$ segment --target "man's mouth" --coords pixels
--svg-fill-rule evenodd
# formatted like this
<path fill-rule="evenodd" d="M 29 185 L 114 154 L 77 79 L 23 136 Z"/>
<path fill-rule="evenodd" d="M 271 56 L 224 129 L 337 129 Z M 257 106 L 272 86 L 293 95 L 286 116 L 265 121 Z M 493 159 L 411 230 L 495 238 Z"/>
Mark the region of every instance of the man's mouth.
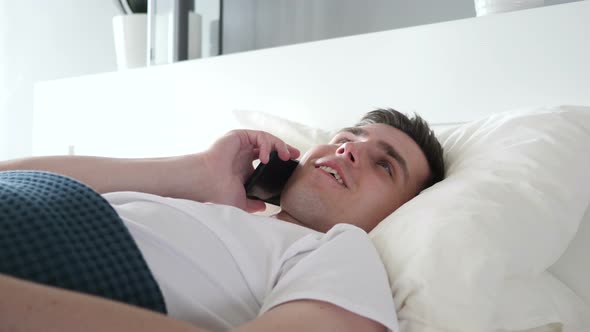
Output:
<path fill-rule="evenodd" d="M 333 176 L 339 184 L 346 187 L 342 178 L 338 172 L 334 169 L 331 167 L 323 165 L 322 164 L 319 168 L 325 171 Z"/>

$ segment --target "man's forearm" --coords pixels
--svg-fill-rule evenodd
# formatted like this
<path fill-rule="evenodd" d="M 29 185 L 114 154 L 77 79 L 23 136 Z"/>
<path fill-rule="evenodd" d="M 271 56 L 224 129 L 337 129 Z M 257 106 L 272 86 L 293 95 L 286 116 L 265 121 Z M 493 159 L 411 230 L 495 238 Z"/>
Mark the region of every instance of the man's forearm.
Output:
<path fill-rule="evenodd" d="M 151 311 L 125 304 L 97 297 L 30 282 L 0 274 L 0 331 L 41 331 L 45 332 L 92 331 L 126 332 L 131 331 L 154 332 L 158 331 L 175 332 L 208 332 L 205 330 Z M 283 331 L 288 332 L 311 331 L 315 332 L 332 331 L 356 331 L 379 332 L 385 331 L 385 327 L 381 324 L 325 302 L 310 300 L 298 300 L 279 305 L 257 318 L 233 330 L 239 332 Z"/>
<path fill-rule="evenodd" d="M 187 323 L 175 320 L 154 312 L 124 304 L 92 296 L 46 286 L 10 277 L 0 274 L 0 327 L 0 331 L 41 331 L 46 332 L 57 331 L 61 332 L 74 331 L 135 331 L 206 332 Z"/>
<path fill-rule="evenodd" d="M 119 191 L 134 191 L 150 193 L 163 196 L 229 205 L 251 212 L 261 211 L 265 209 L 264 202 L 247 197 L 244 187 L 244 183 L 254 170 L 252 163 L 256 158 L 264 163 L 268 162 L 271 151 L 277 151 L 283 160 L 299 157 L 300 152 L 275 136 L 265 132 L 249 130 L 233 130 L 215 141 L 210 148 L 198 153 L 175 157 L 148 159 L 125 159 L 73 156 L 39 157 L 0 162 L 0 170 L 43 170 L 66 175 L 85 183 L 100 193 Z"/>
<path fill-rule="evenodd" d="M 0 162 L 0 170 L 42 170 L 65 175 L 81 181 L 100 193 L 119 191 L 134 191 L 145 192 L 165 196 L 177 197 L 185 194 L 187 181 L 198 182 L 199 169 L 193 169 L 199 165 L 199 154 L 190 156 L 159 158 L 133 159 L 126 159 L 78 156 L 59 156 L 26 158 Z M 196 200 L 205 200 L 198 197 L 189 197 Z"/>

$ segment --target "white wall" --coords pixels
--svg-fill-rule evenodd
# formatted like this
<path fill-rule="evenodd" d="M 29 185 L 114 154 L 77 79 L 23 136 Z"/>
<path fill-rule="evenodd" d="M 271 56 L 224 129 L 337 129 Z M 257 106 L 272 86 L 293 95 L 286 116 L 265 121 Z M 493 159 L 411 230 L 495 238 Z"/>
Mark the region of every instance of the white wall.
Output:
<path fill-rule="evenodd" d="M 66 153 L 72 145 L 77 153 L 117 157 L 152 157 L 189 153 L 206 149 L 213 140 L 234 126 L 231 110 L 258 110 L 312 126 L 328 129 L 337 129 L 354 123 L 363 112 L 378 107 L 392 107 L 404 111 L 416 111 L 431 123 L 452 123 L 472 120 L 500 111 L 535 105 L 590 105 L 590 45 L 587 41 L 590 28 L 590 0 L 574 3 L 443 23 L 240 53 L 155 67 L 41 83 L 37 86 L 33 152 L 37 155 Z M 75 122 L 77 127 L 63 125 L 69 121 Z M 59 127 L 58 134 L 50 135 Z"/>
<path fill-rule="evenodd" d="M 33 88 L 35 82 L 54 79 L 116 70 L 116 66 L 112 30 L 112 17 L 120 13 L 119 8 L 113 0 L 54 0 L 50 1 L 30 0 L 0 0 L 0 160 L 31 155 L 32 116 L 33 110 Z"/>
<path fill-rule="evenodd" d="M 117 71 L 112 28 L 112 17 L 123 13 L 116 0 L 0 0 L 0 160 L 16 158 L 31 155 L 33 102 L 34 84 L 41 81 L 113 71 Z M 216 17 L 219 10 L 217 0 L 198 0 L 197 9 L 206 12 L 204 33 L 217 41 L 217 30 L 211 30 L 211 16 Z M 217 52 L 214 45 L 204 44 L 204 52 Z"/>
<path fill-rule="evenodd" d="M 0 0 L 0 160 L 31 155 L 31 146 L 33 103 L 33 87 L 35 82 L 116 70 L 111 18 L 121 12 L 115 0 Z M 473 0 L 415 0 L 373 0 L 367 1 L 341 0 L 235 0 L 225 2 L 234 9 L 226 13 L 224 31 L 224 53 L 281 45 L 420 24 L 474 16 Z M 215 8 L 215 0 L 198 0 L 196 9 Z M 548 5 L 576 0 L 545 0 Z M 206 26 L 203 31 L 215 40 L 215 30 L 211 34 Z"/>
<path fill-rule="evenodd" d="M 224 28 L 223 53 L 230 53 L 345 36 L 407 27 L 467 18 L 475 16 L 474 0 L 328 0 L 226 0 L 224 4 Z M 554 5 L 580 0 L 545 0 L 545 5 Z"/>

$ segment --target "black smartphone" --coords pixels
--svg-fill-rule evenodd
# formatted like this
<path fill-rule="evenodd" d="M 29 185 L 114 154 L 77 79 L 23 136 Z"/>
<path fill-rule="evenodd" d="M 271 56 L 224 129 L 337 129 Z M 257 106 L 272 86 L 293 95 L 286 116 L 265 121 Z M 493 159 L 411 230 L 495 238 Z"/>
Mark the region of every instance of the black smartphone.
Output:
<path fill-rule="evenodd" d="M 246 193 L 248 198 L 261 200 L 268 203 L 276 205 L 280 205 L 280 195 L 289 178 L 295 170 L 299 163 L 297 160 L 289 159 L 291 160 L 284 161 L 279 158 L 277 152 L 271 152 L 269 162 L 266 164 L 260 163 L 252 174 L 248 179 L 245 184 Z"/>

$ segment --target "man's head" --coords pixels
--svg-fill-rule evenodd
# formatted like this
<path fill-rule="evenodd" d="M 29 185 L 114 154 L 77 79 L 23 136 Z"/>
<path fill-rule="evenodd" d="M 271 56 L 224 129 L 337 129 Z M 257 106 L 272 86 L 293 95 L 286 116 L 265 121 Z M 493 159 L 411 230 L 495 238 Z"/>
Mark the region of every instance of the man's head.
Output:
<path fill-rule="evenodd" d="M 417 115 L 410 117 L 391 109 L 379 109 L 368 113 L 353 127 L 343 129 L 336 134 L 329 144 L 319 145 L 312 148 L 301 158 L 300 165 L 288 182 L 281 196 L 281 212 L 278 217 L 286 219 L 320 231 L 326 231 L 338 223 L 350 223 L 369 231 L 388 215 L 427 187 L 441 180 L 444 175 L 444 169 L 441 146 L 425 121 Z"/>

